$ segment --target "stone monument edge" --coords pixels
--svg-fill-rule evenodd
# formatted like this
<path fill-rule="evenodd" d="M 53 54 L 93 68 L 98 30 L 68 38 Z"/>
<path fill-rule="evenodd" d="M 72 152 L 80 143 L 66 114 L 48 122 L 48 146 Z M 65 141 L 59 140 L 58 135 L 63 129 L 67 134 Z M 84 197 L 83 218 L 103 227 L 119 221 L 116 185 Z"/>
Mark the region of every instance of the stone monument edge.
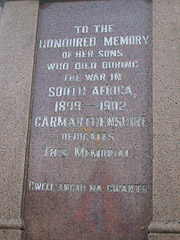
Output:
<path fill-rule="evenodd" d="M 172 18 L 172 13 L 176 13 L 174 17 L 177 17 L 180 12 L 180 8 L 178 5 L 178 0 L 173 1 L 169 5 L 169 1 L 158 1 L 153 0 L 153 65 L 153 83 L 154 87 L 161 83 L 163 85 L 163 78 L 168 76 L 171 80 L 171 65 L 168 65 L 169 58 L 167 56 L 162 50 L 166 49 L 170 50 L 173 46 L 173 55 L 170 56 L 171 60 L 174 58 L 179 59 L 178 52 L 178 42 L 179 36 L 173 41 L 173 45 L 168 45 L 172 40 L 172 36 L 169 34 L 174 22 L 174 18 Z M 173 207 L 173 203 L 170 205 L 167 203 L 173 201 L 173 197 L 170 198 L 171 194 L 169 194 L 165 202 L 160 202 L 165 196 L 165 191 L 162 191 L 161 186 L 158 186 L 158 182 L 162 182 L 162 186 L 167 185 L 166 181 L 161 174 L 158 177 L 158 172 L 163 170 L 170 175 L 167 163 L 163 164 L 163 169 L 160 169 L 161 165 L 159 162 L 162 158 L 158 158 L 157 151 L 157 145 L 156 147 L 155 160 L 153 165 L 156 169 L 153 173 L 153 219 L 149 227 L 149 240 L 176 240 L 180 239 L 179 223 L 177 217 L 179 212 Z M 23 238 L 23 231 L 19 230 L 23 227 L 20 211 L 18 209 L 18 219 L 16 216 L 15 220 L 10 220 L 1 218 L 0 223 L 0 235 L 1 239 L 11 239 L 18 240 Z M 158 104 L 159 98 L 155 97 L 160 95 L 153 87 L 153 98 L 154 120 L 155 124 L 158 124 L 158 116 L 167 109 L 161 103 L 160 110 Z M 179 101 L 179 93 L 176 86 L 173 87 L 167 95 L 161 92 L 161 97 L 166 100 L 166 104 L 170 107 L 168 96 L 170 96 L 176 92 L 174 100 Z M 159 141 L 162 141 L 163 137 L 159 131 L 158 125 L 153 125 L 154 133 L 154 145 Z M 26 155 L 26 149 L 28 129 L 29 123 L 26 122 L 26 126 L 23 130 L 23 142 L 24 156 Z M 38 3 L 36 7 L 32 9 L 36 12 L 33 32 L 35 33 L 37 25 L 37 19 Z M 164 63 L 166 63 L 167 69 L 163 69 L 162 65 L 159 61 L 158 54 L 159 54 L 164 59 Z M 175 178 L 172 180 L 174 184 L 178 185 L 178 175 L 180 175 L 177 169 L 175 173 Z M 175 75 L 176 81 L 180 75 L 178 67 L 174 66 Z M 26 2 L 28 4 L 28 0 L 23 1 L 17 1 L 17 3 L 12 1 L 7 4 L 15 4 L 16 8 L 22 2 Z M 176 215 L 171 215 L 170 218 L 167 214 L 168 211 L 159 211 L 163 208 L 172 212 L 176 212 Z M 163 41 L 163 47 L 159 48 L 161 43 L 160 42 L 165 35 L 167 41 L 167 45 Z M 163 152 L 168 143 L 165 141 L 163 149 L 163 142 L 161 146 L 159 146 Z M 24 180 L 21 181 L 20 189 L 18 192 L 23 192 L 23 188 Z M 29 119 L 29 109 L 24 115 L 24 119 Z M 162 29 L 161 29 L 163 20 L 166 26 L 167 32 Z M 25 157 L 22 157 L 21 167 L 25 165 Z M 179 198 L 178 191 L 174 196 L 174 200 Z M 30 91 L 28 97 L 28 106 L 30 106 Z M 6 17 L 7 12 L 3 10 L 3 18 Z M 6 180 L 11 181 L 11 175 L 8 175 Z M 159 36 L 158 32 L 161 32 L 164 31 L 164 35 Z M 30 89 L 32 82 L 32 75 L 29 80 L 30 82 Z M 177 115 L 173 120 L 176 126 Z M 158 24 L 159 18 L 158 14 L 160 14 L 160 19 L 161 25 Z M 11 210 L 7 209 L 10 215 L 13 215 Z M 172 164 L 171 170 L 175 169 L 175 165 Z M 34 49 L 35 43 L 33 40 L 32 49 Z M 31 65 L 30 72 L 33 72 L 33 66 Z M 163 19 L 163 14 L 165 14 L 167 20 Z M 31 54 L 30 61 L 35 58 Z M 174 138 L 178 138 L 178 130 L 177 132 Z M 179 209 L 178 204 L 174 202 L 175 206 Z M 166 140 L 170 141 L 173 137 L 171 132 L 171 138 Z M 22 201 L 17 205 L 22 207 Z M 172 111 L 176 111 L 176 107 L 174 107 Z M 22 179 L 24 179 L 24 175 L 20 175 Z M 172 113 L 169 108 L 168 114 Z M 158 190 L 160 190 L 159 194 L 156 194 Z M 159 217 L 157 217 L 159 212 L 161 213 Z M 29 2 L 38 2 L 37 0 Z M 175 80 L 171 82 L 175 84 Z M 165 119 L 163 123 L 165 127 Z M 12 201 L 9 205 L 13 205 Z M 163 88 L 166 88 L 165 83 Z M 180 153 L 176 152 L 177 156 Z M 29 12 L 31 8 L 28 7 Z M 177 158 L 176 160 L 175 164 L 177 164 Z M 158 50 L 157 54 L 154 53 Z M 20 116 L 21 113 L 17 112 Z M 23 174 L 24 174 L 24 167 L 23 168 Z M 177 20 L 176 24 L 179 24 Z M 2 23 L 0 26 L 2 29 Z M 11 65 L 13 62 L 9 62 Z M 8 160 L 11 162 L 12 159 Z M 14 108 L 16 107 L 14 103 Z M 161 124 L 160 120 L 159 124 Z"/>
<path fill-rule="evenodd" d="M 37 1 L 7 1 L 4 5 L 0 22 L 0 35 L 1 55 L 0 59 L 1 67 L 1 82 L 2 86 L 1 95 L 1 142 L 1 147 L 2 153 L 0 165 L 1 171 L 1 191 L 0 189 L 1 197 L 0 220 L 0 239 L 17 240 L 24 239 L 23 207 L 24 174 L 26 165 L 29 122 L 29 114 L 31 98 L 31 91 L 33 75 L 34 56 L 36 36 L 39 2 Z"/>

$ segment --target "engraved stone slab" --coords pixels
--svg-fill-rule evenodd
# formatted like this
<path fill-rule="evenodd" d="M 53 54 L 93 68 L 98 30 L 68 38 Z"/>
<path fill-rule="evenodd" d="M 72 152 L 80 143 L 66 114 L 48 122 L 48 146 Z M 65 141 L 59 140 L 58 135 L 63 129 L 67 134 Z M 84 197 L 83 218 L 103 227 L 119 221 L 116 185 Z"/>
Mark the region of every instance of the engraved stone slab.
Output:
<path fill-rule="evenodd" d="M 134 240 L 147 239 L 147 228 L 151 219 L 152 145 L 152 86 L 151 81 L 152 32 L 151 1 L 137 0 L 121 0 L 117 1 L 102 1 L 66 2 L 46 3 L 41 6 L 37 42 L 37 49 L 32 116 L 30 146 L 26 189 L 25 208 L 26 239 L 94 239 L 109 239 Z"/>

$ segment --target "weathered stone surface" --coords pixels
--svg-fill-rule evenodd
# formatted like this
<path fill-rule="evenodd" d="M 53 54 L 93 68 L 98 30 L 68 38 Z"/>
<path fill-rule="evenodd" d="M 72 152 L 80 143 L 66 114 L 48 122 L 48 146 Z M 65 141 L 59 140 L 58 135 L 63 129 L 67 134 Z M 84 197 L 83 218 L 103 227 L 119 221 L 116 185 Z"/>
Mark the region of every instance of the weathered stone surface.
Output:
<path fill-rule="evenodd" d="M 25 211 L 26 239 L 113 239 L 132 240 L 147 239 L 147 228 L 151 219 L 152 143 L 152 106 L 151 65 L 152 43 L 151 2 L 139 0 L 126 1 L 122 1 L 84 2 L 65 2 L 41 5 L 39 22 L 33 105 L 27 185 L 26 190 Z M 97 74 L 90 80 L 86 75 Z M 87 26 L 82 28 L 78 26 Z"/>
<path fill-rule="evenodd" d="M 23 232 L 19 230 L 0 230 L 0 239 L 3 240 L 23 240 L 24 238 L 24 232 Z"/>
<path fill-rule="evenodd" d="M 1 78 L 0 85 L 1 90 L 0 103 L 0 124 L 1 128 L 0 145 L 1 152 L 0 171 L 0 229 L 17 229 L 12 231 L 11 230 L 1 231 L 1 239 L 18 239 L 14 236 L 20 236 L 20 231 L 17 231 L 23 228 L 22 218 L 22 206 L 24 183 L 24 169 L 26 156 L 26 152 L 29 118 L 29 113 L 31 90 L 33 66 L 37 20 L 38 8 L 38 2 L 20 2 L 12 1 L 10 2 L 6 2 L 3 11 L 2 17 L 0 21 L 0 67 L 1 71 L 0 78 Z M 9 236 L 6 238 L 2 238 L 2 236 Z"/>
<path fill-rule="evenodd" d="M 161 240 L 180 239 L 180 209 L 179 205 L 180 193 L 180 169 L 179 165 L 180 153 L 180 134 L 179 127 L 180 123 L 179 119 L 180 111 L 179 101 L 180 97 L 180 72 L 179 65 L 180 61 L 179 48 L 180 34 L 178 30 L 180 26 L 180 22 L 178 17 L 180 13 L 180 6 L 178 0 L 172 1 L 154 1 L 153 6 L 153 154 L 154 158 L 153 163 L 153 220 L 149 227 L 149 240 Z"/>
<path fill-rule="evenodd" d="M 179 163 L 180 155 L 180 133 L 179 128 L 180 122 L 179 118 L 180 114 L 180 80 L 180 67 L 179 69 L 180 59 L 179 48 L 180 34 L 179 30 L 180 26 L 179 16 L 180 12 L 179 0 L 174 1 L 154 1 L 153 8 L 153 65 L 153 156 L 154 154 L 153 166 L 153 221 L 163 223 L 165 224 L 177 222 L 179 221 L 180 211 L 179 203 L 180 195 L 180 167 Z"/>
<path fill-rule="evenodd" d="M 150 234 L 149 236 L 149 240 L 179 240 L 180 238 L 180 234 Z"/>

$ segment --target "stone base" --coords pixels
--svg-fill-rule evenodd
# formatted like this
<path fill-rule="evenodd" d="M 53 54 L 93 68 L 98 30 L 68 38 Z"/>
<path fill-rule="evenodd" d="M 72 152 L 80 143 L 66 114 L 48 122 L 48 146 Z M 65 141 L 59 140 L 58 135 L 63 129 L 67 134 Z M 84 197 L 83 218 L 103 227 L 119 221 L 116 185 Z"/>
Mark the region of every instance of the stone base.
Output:
<path fill-rule="evenodd" d="M 164 234 L 160 233 L 162 234 L 158 233 L 154 233 L 156 234 L 149 234 L 148 240 L 180 240 L 180 234 Z"/>
<path fill-rule="evenodd" d="M 25 239 L 24 232 L 20 230 L 0 230 L 0 239 L 3 240 L 21 240 Z"/>

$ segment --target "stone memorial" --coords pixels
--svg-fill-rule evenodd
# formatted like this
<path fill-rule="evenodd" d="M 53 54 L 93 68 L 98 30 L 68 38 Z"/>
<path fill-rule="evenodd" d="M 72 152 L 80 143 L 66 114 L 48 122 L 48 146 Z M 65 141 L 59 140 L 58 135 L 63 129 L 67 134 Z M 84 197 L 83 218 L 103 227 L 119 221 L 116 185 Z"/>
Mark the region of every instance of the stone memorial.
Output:
<path fill-rule="evenodd" d="M 25 219 L 26 239 L 71 240 L 99 239 L 126 240 L 148 240 L 148 229 L 152 216 L 152 2 L 147 0 L 113 0 L 111 1 L 85 1 L 42 3 L 40 7 L 37 40 L 33 92 L 32 112 L 29 155 L 27 170 L 27 175 L 24 213 Z"/>

